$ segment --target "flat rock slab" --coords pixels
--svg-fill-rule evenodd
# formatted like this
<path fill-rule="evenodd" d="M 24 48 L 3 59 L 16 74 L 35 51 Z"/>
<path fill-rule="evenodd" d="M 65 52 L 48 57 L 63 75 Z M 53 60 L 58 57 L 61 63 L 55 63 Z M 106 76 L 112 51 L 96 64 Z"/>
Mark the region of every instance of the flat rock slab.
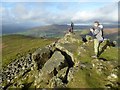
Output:
<path fill-rule="evenodd" d="M 58 71 L 67 66 L 68 66 L 68 65 L 67 61 L 66 61 L 64 56 L 62 55 L 60 51 L 55 51 L 51 58 L 45 63 L 43 68 L 42 69 L 43 72 L 51 73 L 52 72 L 56 69 Z"/>

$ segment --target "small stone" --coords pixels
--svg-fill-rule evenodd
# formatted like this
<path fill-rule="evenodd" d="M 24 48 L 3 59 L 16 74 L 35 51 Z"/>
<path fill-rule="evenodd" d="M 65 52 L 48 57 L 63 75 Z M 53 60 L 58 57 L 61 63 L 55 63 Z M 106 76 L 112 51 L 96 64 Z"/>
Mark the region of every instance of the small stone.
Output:
<path fill-rule="evenodd" d="M 49 84 L 50 88 L 61 88 L 65 87 L 65 86 L 61 79 L 56 77 L 54 77 L 50 80 Z"/>
<path fill-rule="evenodd" d="M 7 82 L 9 83 L 10 81 L 8 78 Z"/>
<path fill-rule="evenodd" d="M 119 77 L 115 74 L 111 74 L 111 77 L 116 78 L 117 78 Z"/>

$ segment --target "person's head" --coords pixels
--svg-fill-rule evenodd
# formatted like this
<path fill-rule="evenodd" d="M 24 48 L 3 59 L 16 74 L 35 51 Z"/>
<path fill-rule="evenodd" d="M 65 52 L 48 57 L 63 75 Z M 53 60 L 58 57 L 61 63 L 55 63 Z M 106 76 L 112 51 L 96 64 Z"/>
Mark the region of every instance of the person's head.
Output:
<path fill-rule="evenodd" d="M 98 27 L 99 26 L 99 22 L 97 21 L 95 21 L 94 24 L 95 27 Z"/>

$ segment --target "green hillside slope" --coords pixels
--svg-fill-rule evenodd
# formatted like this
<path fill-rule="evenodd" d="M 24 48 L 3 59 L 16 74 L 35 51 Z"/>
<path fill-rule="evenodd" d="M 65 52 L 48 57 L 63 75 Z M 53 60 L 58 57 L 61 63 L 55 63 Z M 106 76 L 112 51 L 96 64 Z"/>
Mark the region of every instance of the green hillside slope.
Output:
<path fill-rule="evenodd" d="M 53 38 L 46 39 L 38 38 L 30 37 L 22 35 L 6 35 L 2 37 L 2 65 L 5 66 L 15 59 L 16 58 L 18 57 L 34 51 L 38 48 L 41 48 L 51 43 L 57 39 L 51 39 Z"/>

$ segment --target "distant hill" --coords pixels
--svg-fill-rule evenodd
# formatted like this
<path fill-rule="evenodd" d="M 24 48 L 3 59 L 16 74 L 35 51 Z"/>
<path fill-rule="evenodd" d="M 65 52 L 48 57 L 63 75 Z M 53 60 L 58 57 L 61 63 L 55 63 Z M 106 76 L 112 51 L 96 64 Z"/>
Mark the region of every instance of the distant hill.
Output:
<path fill-rule="evenodd" d="M 7 28 L 4 26 L 3 29 L 3 34 L 5 33 L 4 29 L 8 30 L 10 34 L 11 31 L 13 33 L 14 31 L 16 35 L 16 33 L 18 34 L 29 36 L 36 37 L 43 37 L 47 38 L 52 37 L 59 38 L 63 37 L 68 30 L 69 27 L 70 29 L 70 25 L 65 24 L 61 25 L 57 24 L 53 24 L 53 25 L 40 26 L 28 29 L 25 29 L 26 28 L 28 27 L 24 27 L 24 29 L 22 29 L 23 28 L 18 27 L 20 28 L 17 30 L 19 32 L 16 32 L 17 27 L 18 26 L 13 27 L 12 29 L 7 27 Z M 110 38 L 112 40 L 118 40 L 118 32 L 117 27 L 118 29 L 117 25 L 108 25 L 104 24 L 104 34 L 105 32 L 104 36 L 107 38 Z M 74 31 L 79 33 L 81 35 L 85 35 L 89 33 L 89 28 L 93 26 L 90 25 L 74 25 Z M 21 31 L 20 33 L 19 31 L 21 28 Z"/>
<path fill-rule="evenodd" d="M 3 23 L 2 28 L 2 34 L 11 34 L 25 31 L 29 29 L 27 25 L 25 23 L 24 27 L 23 25 L 16 25 L 18 24 L 13 25 L 9 24 L 11 25 L 4 25 Z"/>
<path fill-rule="evenodd" d="M 59 37 L 64 36 L 64 35 L 68 30 L 69 27 L 70 29 L 70 25 L 64 25 L 52 24 L 54 25 L 41 26 L 32 28 L 24 32 L 20 32 L 19 34 L 28 35 L 28 36 L 43 37 Z M 75 25 L 74 27 L 74 31 L 89 30 L 89 28 L 92 26 L 90 25 Z M 103 26 L 106 28 L 110 28 L 108 27 L 113 28 L 117 27 L 118 26 L 110 25 L 112 26 L 106 25 Z"/>
<path fill-rule="evenodd" d="M 51 25 L 43 26 L 32 28 L 29 30 L 24 32 L 18 33 L 20 34 L 33 36 L 38 37 L 59 37 L 63 36 L 66 31 L 67 31 L 70 26 L 68 25 L 62 25 L 55 24 Z"/>
<path fill-rule="evenodd" d="M 30 34 L 30 36 L 32 32 L 32 30 L 36 29 L 35 30 L 37 29 L 41 31 L 42 30 L 43 32 L 43 30 L 47 32 L 48 31 L 52 32 L 52 33 L 49 35 L 49 34 L 50 33 L 47 33 L 45 34 L 49 36 L 51 35 L 51 34 L 55 34 L 53 32 L 55 32 L 59 33 L 57 32 L 61 31 L 59 32 L 64 31 L 66 31 L 70 26 L 66 24 L 61 25 L 59 24 L 54 24 L 42 26 L 38 26 L 30 24 L 23 23 L 25 24 L 20 25 L 22 24 L 14 24 L 4 25 L 4 24 L 1 26 L 2 28 L 1 32 L 2 30 L 2 34 L 10 34 L 23 33 L 24 32 L 26 34 Z M 88 29 L 92 26 L 90 25 L 83 25 L 85 24 L 81 25 L 76 25 L 75 23 L 74 28 L 75 29 Z M 109 24 L 111 25 L 107 24 L 104 24 L 104 27 L 107 28 L 116 28 L 119 26 L 115 25 Z M 45 36 L 43 35 L 35 35 L 37 32 L 34 34 L 32 34 L 32 35 L 39 36 Z"/>

